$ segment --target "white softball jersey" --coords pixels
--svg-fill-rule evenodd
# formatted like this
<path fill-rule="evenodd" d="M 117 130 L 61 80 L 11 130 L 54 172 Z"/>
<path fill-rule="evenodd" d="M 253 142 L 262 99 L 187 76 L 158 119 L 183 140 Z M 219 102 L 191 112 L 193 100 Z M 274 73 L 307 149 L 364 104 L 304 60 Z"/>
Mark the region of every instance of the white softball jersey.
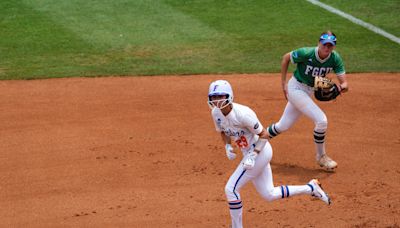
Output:
<path fill-rule="evenodd" d="M 214 108 L 211 113 L 217 131 L 226 133 L 224 134 L 230 137 L 234 140 L 236 144 L 241 150 L 243 154 L 250 152 L 254 147 L 255 142 L 258 140 L 259 136 L 258 136 L 262 131 L 263 127 L 254 111 L 248 107 L 234 102 L 232 104 L 233 107 L 230 113 L 225 117 L 219 108 Z"/>

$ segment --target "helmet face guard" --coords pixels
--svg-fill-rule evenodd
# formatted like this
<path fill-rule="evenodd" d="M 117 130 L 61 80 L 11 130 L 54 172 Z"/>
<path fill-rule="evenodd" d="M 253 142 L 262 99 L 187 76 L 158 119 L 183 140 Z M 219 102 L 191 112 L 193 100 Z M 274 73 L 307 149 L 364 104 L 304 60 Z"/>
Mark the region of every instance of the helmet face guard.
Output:
<path fill-rule="evenodd" d="M 224 80 L 218 80 L 211 83 L 209 88 L 208 99 L 208 104 L 211 109 L 215 108 L 222 109 L 226 107 L 232 103 L 233 101 L 233 92 L 229 82 L 228 82 Z M 216 96 L 225 96 L 225 98 L 214 100 L 213 97 Z"/>
<path fill-rule="evenodd" d="M 221 109 L 225 108 L 226 107 L 230 104 L 231 104 L 233 99 L 230 99 L 230 96 L 227 94 L 225 94 L 225 96 L 226 98 L 216 100 L 212 99 L 213 96 L 217 96 L 215 95 L 213 95 L 209 96 L 208 104 L 211 109 L 213 109 L 215 107 Z"/>

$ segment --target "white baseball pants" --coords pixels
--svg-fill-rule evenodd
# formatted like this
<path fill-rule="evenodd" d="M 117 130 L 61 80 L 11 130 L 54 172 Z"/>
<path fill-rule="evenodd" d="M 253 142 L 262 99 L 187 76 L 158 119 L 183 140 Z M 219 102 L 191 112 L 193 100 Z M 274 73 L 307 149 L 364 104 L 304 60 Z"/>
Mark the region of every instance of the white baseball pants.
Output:
<path fill-rule="evenodd" d="M 311 191 L 310 187 L 306 185 L 292 186 L 285 185 L 285 186 L 274 187 L 271 167 L 270 163 L 272 156 L 272 148 L 269 142 L 259 154 L 256 159 L 255 166 L 250 170 L 244 170 L 243 167 L 244 157 L 234 172 L 229 179 L 225 187 L 225 191 L 229 206 L 233 228 L 242 228 L 242 202 L 240 194 L 240 190 L 247 182 L 251 181 L 260 195 L 267 201 L 272 201 L 277 199 L 286 198 L 293 195 L 304 194 L 310 195 Z"/>
<path fill-rule="evenodd" d="M 316 155 L 317 159 L 325 153 L 325 136 L 328 122 L 325 113 L 316 105 L 311 96 L 313 95 L 313 88 L 299 82 L 293 76 L 288 83 L 288 102 L 282 116 L 278 122 L 272 126 L 272 133 L 276 133 L 276 135 L 285 131 L 289 129 L 298 119 L 303 113 L 305 115 L 313 121 L 315 125 L 314 130 L 314 140 L 316 147 L 317 154 Z"/>

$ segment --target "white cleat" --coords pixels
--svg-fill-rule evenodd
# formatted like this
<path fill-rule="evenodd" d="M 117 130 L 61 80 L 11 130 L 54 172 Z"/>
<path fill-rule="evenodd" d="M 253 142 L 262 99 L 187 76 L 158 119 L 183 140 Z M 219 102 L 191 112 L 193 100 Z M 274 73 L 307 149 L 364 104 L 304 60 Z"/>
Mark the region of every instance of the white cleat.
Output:
<path fill-rule="evenodd" d="M 311 179 L 313 180 L 309 181 L 308 186 L 310 186 L 312 190 L 312 196 L 316 198 L 318 198 L 324 202 L 329 205 L 331 204 L 331 201 L 328 195 L 324 192 L 318 179 Z"/>
<path fill-rule="evenodd" d="M 338 164 L 328 156 L 325 154 L 321 156 L 317 161 L 320 166 L 328 170 L 329 171 L 333 171 L 336 167 L 337 169 Z"/>

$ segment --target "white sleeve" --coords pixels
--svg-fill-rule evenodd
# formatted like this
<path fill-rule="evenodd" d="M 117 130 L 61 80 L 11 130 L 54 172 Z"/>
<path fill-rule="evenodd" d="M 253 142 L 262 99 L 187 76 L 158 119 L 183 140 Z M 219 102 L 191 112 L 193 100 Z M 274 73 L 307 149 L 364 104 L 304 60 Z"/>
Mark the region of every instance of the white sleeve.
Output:
<path fill-rule="evenodd" d="M 291 51 L 290 54 L 290 62 L 293 64 L 295 64 L 292 54 L 293 54 L 293 51 Z"/>
<path fill-rule="evenodd" d="M 250 109 L 249 109 L 247 113 L 243 116 L 242 122 L 244 126 L 245 127 L 252 133 L 257 135 L 261 133 L 263 128 L 262 124 L 261 123 L 258 119 L 255 113 L 255 112 Z"/>

